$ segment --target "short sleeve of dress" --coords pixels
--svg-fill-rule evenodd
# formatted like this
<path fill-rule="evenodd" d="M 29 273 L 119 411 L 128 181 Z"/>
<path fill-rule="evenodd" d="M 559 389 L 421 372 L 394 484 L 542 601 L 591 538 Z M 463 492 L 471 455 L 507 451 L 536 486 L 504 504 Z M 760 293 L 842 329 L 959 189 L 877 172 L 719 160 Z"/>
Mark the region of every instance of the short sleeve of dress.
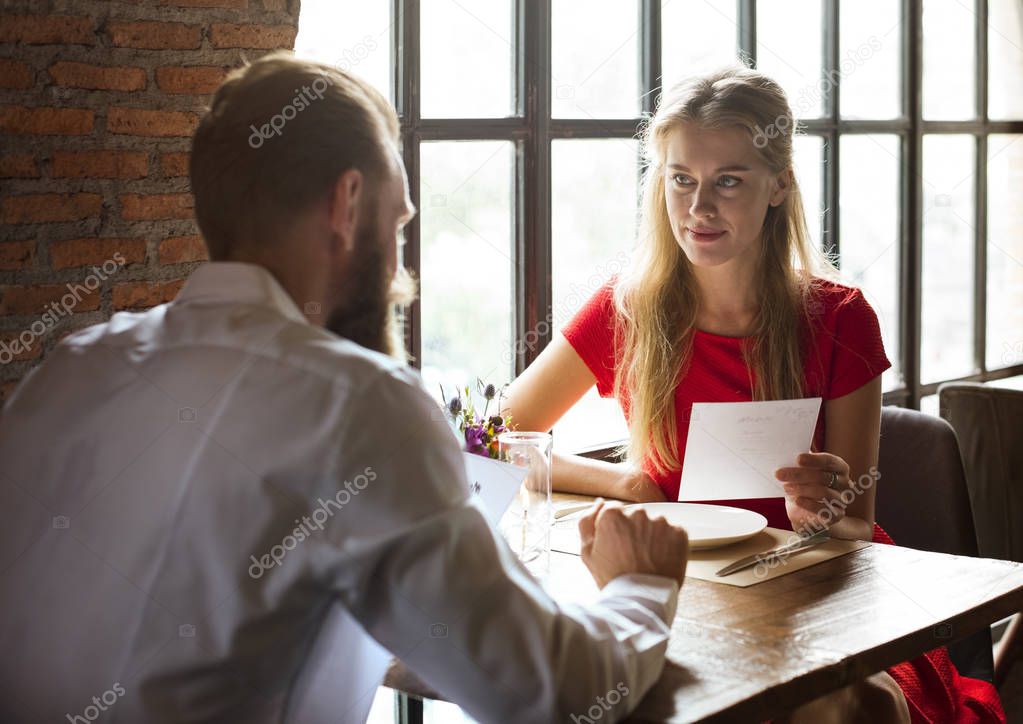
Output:
<path fill-rule="evenodd" d="M 890 367 L 891 363 L 886 356 L 876 313 L 858 289 L 852 289 L 838 305 L 835 316 L 834 345 L 827 399 L 838 398 L 855 391 Z"/>
<path fill-rule="evenodd" d="M 614 388 L 615 363 L 614 340 L 614 322 L 615 316 L 612 296 L 614 279 L 601 287 L 584 304 L 562 329 L 562 333 L 594 375 L 598 392 L 603 397 L 612 397 Z"/>

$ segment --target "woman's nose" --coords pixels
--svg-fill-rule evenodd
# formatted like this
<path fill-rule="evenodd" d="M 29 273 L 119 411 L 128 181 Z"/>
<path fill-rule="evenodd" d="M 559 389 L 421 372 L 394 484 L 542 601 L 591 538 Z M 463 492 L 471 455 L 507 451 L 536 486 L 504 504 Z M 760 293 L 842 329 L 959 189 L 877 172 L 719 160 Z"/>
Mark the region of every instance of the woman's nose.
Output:
<path fill-rule="evenodd" d="M 691 215 L 699 217 L 709 217 L 715 214 L 716 208 L 711 197 L 711 191 L 701 185 L 696 190 L 693 195 L 690 210 Z"/>

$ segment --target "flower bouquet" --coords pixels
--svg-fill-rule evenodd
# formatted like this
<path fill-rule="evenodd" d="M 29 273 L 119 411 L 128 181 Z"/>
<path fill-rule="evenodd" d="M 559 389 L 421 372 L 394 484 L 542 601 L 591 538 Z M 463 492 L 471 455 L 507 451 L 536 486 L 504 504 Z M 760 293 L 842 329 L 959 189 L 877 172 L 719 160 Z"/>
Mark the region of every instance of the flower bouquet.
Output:
<path fill-rule="evenodd" d="M 497 411 L 500 412 L 500 404 L 504 389 L 477 379 L 477 389 L 485 401 L 482 414 L 478 414 L 468 385 L 464 389 L 464 401 L 460 392 L 448 400 L 441 385 L 441 398 L 448 414 L 464 440 L 466 452 L 494 459 L 499 459 L 498 435 L 514 429 L 510 416 L 506 419 L 497 414 L 488 417 L 489 405 L 497 396 Z"/>

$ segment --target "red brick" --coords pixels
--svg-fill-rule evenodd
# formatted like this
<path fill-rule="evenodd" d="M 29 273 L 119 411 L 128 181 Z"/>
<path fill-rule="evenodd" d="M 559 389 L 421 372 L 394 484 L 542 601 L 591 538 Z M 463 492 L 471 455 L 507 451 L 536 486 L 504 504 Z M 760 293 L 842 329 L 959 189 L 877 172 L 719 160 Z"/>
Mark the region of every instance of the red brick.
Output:
<path fill-rule="evenodd" d="M 227 8 L 232 8 L 243 9 L 248 8 L 248 0 L 161 0 L 160 4 L 166 6 L 188 7 Z"/>
<path fill-rule="evenodd" d="M 201 27 L 197 25 L 163 22 L 111 22 L 107 27 L 113 46 L 146 49 L 199 49 L 201 42 Z"/>
<path fill-rule="evenodd" d="M 102 66 L 76 62 L 62 61 L 49 67 L 49 73 L 56 83 L 61 86 L 87 89 L 128 91 L 141 90 L 146 87 L 146 73 L 144 69 L 136 67 L 114 66 Z"/>
<path fill-rule="evenodd" d="M 0 23 L 0 43 L 80 45 L 96 45 L 96 37 L 93 30 L 94 22 L 90 17 L 52 15 L 5 15 Z"/>
<path fill-rule="evenodd" d="M 43 347 L 42 340 L 29 330 L 23 330 L 19 332 L 7 332 L 0 335 L 0 365 L 8 363 L 36 359 L 40 356 Z"/>
<path fill-rule="evenodd" d="M 23 106 L 2 106 L 0 110 L 0 132 L 12 134 L 59 135 L 84 135 L 92 133 L 94 117 L 93 111 L 86 109 L 69 109 L 42 107 L 38 108 L 30 108 Z"/>
<path fill-rule="evenodd" d="M 247 24 L 243 25 L 222 23 L 216 23 L 211 26 L 210 37 L 213 46 L 217 48 L 245 48 L 262 49 L 293 48 L 297 30 L 294 26 L 286 25 L 265 25 Z"/>
<path fill-rule="evenodd" d="M 60 269 L 87 266 L 100 266 L 111 259 L 122 265 L 145 262 L 146 244 L 145 239 L 131 238 L 81 238 L 58 241 L 51 244 L 50 253 L 51 264 L 54 269 Z"/>
<path fill-rule="evenodd" d="M 212 94 L 219 86 L 231 69 L 217 66 L 196 66 L 186 67 L 164 66 L 156 69 L 155 75 L 157 84 L 162 92 L 176 94 Z"/>
<path fill-rule="evenodd" d="M 24 240 L 22 241 L 9 241 L 0 243 L 0 269 L 5 270 L 16 270 L 25 268 L 31 266 L 35 253 L 36 242 L 33 240 Z"/>
<path fill-rule="evenodd" d="M 167 282 L 136 282 L 119 284 L 113 287 L 113 306 L 115 310 L 148 308 L 171 301 L 175 298 L 183 283 L 183 279 Z"/>
<path fill-rule="evenodd" d="M 160 163 L 162 174 L 166 177 L 181 177 L 189 175 L 189 164 L 190 154 L 187 152 L 173 152 L 161 154 Z"/>
<path fill-rule="evenodd" d="M 107 129 L 110 133 L 157 137 L 190 137 L 198 121 L 197 114 L 190 112 L 166 111 L 117 107 L 112 107 L 108 109 L 107 122 Z"/>
<path fill-rule="evenodd" d="M 45 193 L 14 196 L 10 196 L 3 199 L 0 209 L 0 223 L 16 224 L 27 223 L 71 221 L 81 220 L 99 215 L 102 207 L 102 195 L 91 193 Z"/>
<path fill-rule="evenodd" d="M 208 260 L 208 254 L 205 244 L 199 235 L 170 237 L 161 241 L 159 248 L 159 263 L 164 264 L 173 264 Z"/>
<path fill-rule="evenodd" d="M 119 197 L 121 204 L 121 219 L 128 220 L 184 219 L 193 217 L 193 198 L 191 194 L 185 193 L 176 194 L 124 194 Z"/>
<path fill-rule="evenodd" d="M 11 89 L 26 89 L 31 88 L 35 85 L 34 73 L 31 67 L 27 64 L 20 61 L 9 59 L 0 59 L 0 88 Z"/>
<path fill-rule="evenodd" d="M 0 156 L 0 178 L 38 178 L 40 175 L 35 158 L 30 154 L 14 154 L 8 155 Z"/>
<path fill-rule="evenodd" d="M 10 286 L 0 287 L 0 315 L 38 315 L 48 310 L 53 303 L 63 306 L 62 298 L 66 295 L 77 293 L 79 299 L 71 299 L 65 309 L 75 312 L 86 311 L 93 311 L 99 308 L 100 298 L 100 288 L 91 289 L 82 282 L 70 282 L 65 285 L 49 284 L 30 286 Z"/>
<path fill-rule="evenodd" d="M 94 151 L 56 151 L 52 158 L 52 175 L 57 178 L 144 178 L 148 172 L 148 153 L 138 152 L 104 150 Z"/>

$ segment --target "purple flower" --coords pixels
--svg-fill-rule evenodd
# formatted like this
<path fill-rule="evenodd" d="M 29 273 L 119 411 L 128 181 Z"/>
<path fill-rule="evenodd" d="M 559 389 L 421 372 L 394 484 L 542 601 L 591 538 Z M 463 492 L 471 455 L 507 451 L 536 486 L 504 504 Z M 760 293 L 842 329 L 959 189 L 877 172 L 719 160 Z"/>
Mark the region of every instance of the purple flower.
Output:
<path fill-rule="evenodd" d="M 481 426 L 474 424 L 466 427 L 464 433 L 467 451 L 474 454 L 488 455 L 486 448 L 485 431 Z"/>

